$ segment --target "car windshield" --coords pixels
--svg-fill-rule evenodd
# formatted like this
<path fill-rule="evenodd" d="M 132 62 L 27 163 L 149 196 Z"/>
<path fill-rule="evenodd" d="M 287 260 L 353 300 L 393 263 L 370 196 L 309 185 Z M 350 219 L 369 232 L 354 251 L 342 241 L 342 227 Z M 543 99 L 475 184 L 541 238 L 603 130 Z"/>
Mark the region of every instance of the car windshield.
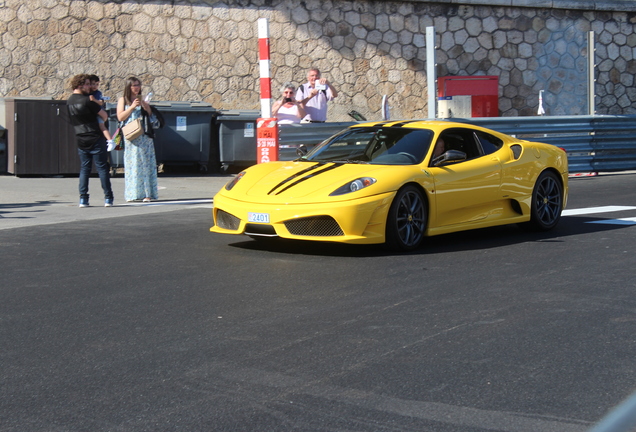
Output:
<path fill-rule="evenodd" d="M 429 148 L 434 132 L 427 129 L 412 129 L 397 127 L 356 127 L 344 131 L 324 141 L 311 150 L 308 154 L 300 159 L 309 161 L 324 162 L 360 163 L 386 165 L 411 165 L 421 163 Z"/>

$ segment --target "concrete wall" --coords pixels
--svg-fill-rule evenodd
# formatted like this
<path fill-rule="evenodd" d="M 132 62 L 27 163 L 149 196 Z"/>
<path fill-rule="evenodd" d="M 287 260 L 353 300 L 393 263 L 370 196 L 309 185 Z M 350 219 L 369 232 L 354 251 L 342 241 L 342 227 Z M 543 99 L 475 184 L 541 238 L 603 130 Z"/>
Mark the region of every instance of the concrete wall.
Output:
<path fill-rule="evenodd" d="M 37 96 L 68 97 L 67 78 L 78 73 L 97 73 L 102 79 L 102 92 L 114 99 L 121 95 L 124 77 L 135 75 L 143 80 L 145 92 L 153 91 L 157 100 L 203 100 L 220 109 L 259 109 L 257 19 L 263 17 L 270 19 L 273 89 L 277 93 L 282 82 L 304 83 L 307 68 L 317 65 L 341 93 L 330 107 L 330 120 L 350 120 L 346 113 L 353 108 L 371 119 L 379 119 L 382 95 L 389 95 L 392 118 L 422 118 L 427 116 L 427 97 L 425 28 L 434 25 L 437 35 L 438 75 L 496 75 L 500 77 L 500 111 L 503 116 L 535 115 L 539 90 L 545 90 L 544 103 L 548 115 L 587 114 L 586 89 L 586 32 L 594 31 L 597 42 L 597 112 L 603 114 L 636 114 L 634 78 L 636 71 L 636 8 L 634 0 L 593 1 L 469 0 L 440 3 L 425 1 L 361 1 L 297 0 L 155 1 L 151 2 L 88 0 L 0 0 L 0 96 Z"/>

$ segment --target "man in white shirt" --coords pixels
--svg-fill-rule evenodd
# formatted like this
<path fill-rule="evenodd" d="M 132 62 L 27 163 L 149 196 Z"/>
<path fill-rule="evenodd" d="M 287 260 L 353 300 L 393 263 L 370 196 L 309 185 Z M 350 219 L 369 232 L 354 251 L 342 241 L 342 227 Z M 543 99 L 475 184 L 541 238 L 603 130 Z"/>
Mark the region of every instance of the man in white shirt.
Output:
<path fill-rule="evenodd" d="M 296 100 L 304 106 L 307 114 L 303 119 L 305 122 L 322 123 L 326 121 L 327 117 L 327 103 L 337 97 L 338 93 L 328 80 L 322 77 L 320 72 L 317 68 L 313 68 L 308 71 L 307 76 L 308 82 L 298 87 L 296 95 Z"/>

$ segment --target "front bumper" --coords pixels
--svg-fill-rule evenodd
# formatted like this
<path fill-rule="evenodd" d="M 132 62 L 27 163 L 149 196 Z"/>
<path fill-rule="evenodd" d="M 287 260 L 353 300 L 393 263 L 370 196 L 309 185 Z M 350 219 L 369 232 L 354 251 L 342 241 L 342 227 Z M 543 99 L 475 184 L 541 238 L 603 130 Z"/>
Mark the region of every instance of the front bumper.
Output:
<path fill-rule="evenodd" d="M 337 242 L 359 244 L 384 243 L 386 219 L 395 191 L 382 194 L 345 201 L 305 204 L 265 204 L 251 203 L 235 200 L 218 193 L 214 200 L 213 217 L 214 225 L 209 231 L 217 233 L 275 236 L 290 239 Z M 248 212 L 269 214 L 269 223 L 248 223 Z"/>

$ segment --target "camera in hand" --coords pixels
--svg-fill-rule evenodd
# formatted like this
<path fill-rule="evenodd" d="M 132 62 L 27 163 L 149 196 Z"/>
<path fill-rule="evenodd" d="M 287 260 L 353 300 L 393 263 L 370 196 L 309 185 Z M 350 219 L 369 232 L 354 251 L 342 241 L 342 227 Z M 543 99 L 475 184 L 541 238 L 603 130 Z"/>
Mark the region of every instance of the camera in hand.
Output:
<path fill-rule="evenodd" d="M 292 98 L 287 97 L 283 99 L 283 102 L 286 103 L 292 102 Z"/>
<path fill-rule="evenodd" d="M 326 90 L 327 86 L 324 84 L 316 84 L 315 87 L 317 90 L 322 91 L 322 90 Z"/>

